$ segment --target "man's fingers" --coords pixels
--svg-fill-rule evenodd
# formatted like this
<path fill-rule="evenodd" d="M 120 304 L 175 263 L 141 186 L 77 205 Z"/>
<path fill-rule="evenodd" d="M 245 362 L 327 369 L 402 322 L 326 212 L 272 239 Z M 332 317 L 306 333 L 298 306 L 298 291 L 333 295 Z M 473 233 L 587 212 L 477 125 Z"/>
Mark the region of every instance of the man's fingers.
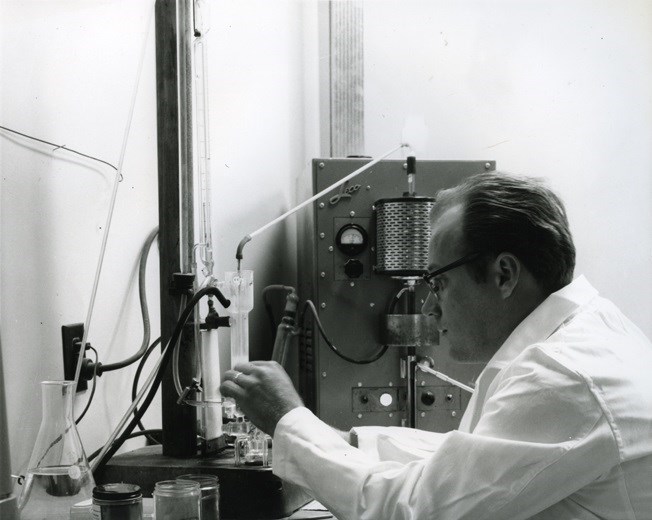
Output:
<path fill-rule="evenodd" d="M 237 370 L 230 370 L 224 373 L 223 380 L 232 382 L 239 386 L 244 388 L 250 386 L 254 382 L 252 377 L 249 376 L 244 372 Z"/>
<path fill-rule="evenodd" d="M 229 380 L 227 380 L 222 382 L 220 386 L 220 391 L 223 397 L 231 397 L 237 400 L 243 398 L 245 395 L 245 390 L 237 384 Z"/>

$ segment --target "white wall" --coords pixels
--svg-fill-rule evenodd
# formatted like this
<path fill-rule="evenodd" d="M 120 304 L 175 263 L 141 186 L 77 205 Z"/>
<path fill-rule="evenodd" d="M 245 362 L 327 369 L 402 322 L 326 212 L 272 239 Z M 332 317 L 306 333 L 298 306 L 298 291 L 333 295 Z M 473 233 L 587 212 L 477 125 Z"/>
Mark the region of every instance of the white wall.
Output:
<path fill-rule="evenodd" d="M 408 136 L 416 135 L 417 155 L 425 159 L 497 159 L 498 169 L 546 178 L 566 202 L 578 252 L 577 274 L 582 273 L 652 337 L 652 151 L 652 3 L 646 0 L 552 0 L 401 1 L 370 0 L 364 3 L 366 153 L 374 156 L 400 142 L 404 125 L 409 120 Z M 418 135 L 412 129 L 420 124 L 428 130 Z"/>
<path fill-rule="evenodd" d="M 85 319 L 111 192 L 112 172 L 96 163 L 1 133 L 1 154 L 1 345 L 3 350 L 13 471 L 18 471 L 30 455 L 40 421 L 40 381 L 63 377 L 60 326 Z M 316 17 L 313 4 L 287 0 L 263 1 L 211 0 L 211 30 L 209 34 L 214 229 L 218 273 L 235 268 L 235 250 L 239 239 L 294 203 L 295 183 L 317 151 L 318 134 L 312 114 L 317 113 L 316 84 L 304 62 L 315 62 Z M 153 0 L 0 0 L 0 36 L 2 89 L 0 124 L 79 150 L 117 164 L 140 53 Z M 122 359 L 139 347 L 142 331 L 137 294 L 137 264 L 141 244 L 157 222 L 156 110 L 154 36 L 152 26 L 135 111 L 113 223 L 89 337 L 104 363 Z M 245 267 L 255 269 L 258 293 L 266 283 L 295 283 L 294 226 L 288 223 L 250 243 L 245 250 Z M 128 405 L 133 368 L 102 376 L 93 406 L 79 428 L 88 453 L 99 447 Z M 159 335 L 158 253 L 153 247 L 148 270 L 148 292 L 154 339 Z M 252 354 L 262 356 L 269 349 L 267 323 L 260 304 L 251 319 L 258 327 L 252 333 Z M 156 401 L 143 422 L 150 427 L 160 426 L 160 408 Z M 87 399 L 82 396 L 75 407 L 79 412 Z"/>

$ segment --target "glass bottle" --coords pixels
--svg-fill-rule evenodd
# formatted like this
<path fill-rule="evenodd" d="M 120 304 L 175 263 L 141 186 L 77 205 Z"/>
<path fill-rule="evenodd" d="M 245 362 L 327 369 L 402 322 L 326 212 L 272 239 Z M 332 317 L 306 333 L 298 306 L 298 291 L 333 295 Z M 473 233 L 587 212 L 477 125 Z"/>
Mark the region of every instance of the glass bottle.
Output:
<path fill-rule="evenodd" d="M 26 474 L 22 492 L 19 498 L 18 505 L 21 520 L 39 520 L 43 519 L 58 520 L 68 520 L 72 505 L 91 498 L 95 484 L 73 417 L 73 400 L 75 385 L 73 381 L 45 381 L 41 384 L 42 392 L 42 421 Z"/>

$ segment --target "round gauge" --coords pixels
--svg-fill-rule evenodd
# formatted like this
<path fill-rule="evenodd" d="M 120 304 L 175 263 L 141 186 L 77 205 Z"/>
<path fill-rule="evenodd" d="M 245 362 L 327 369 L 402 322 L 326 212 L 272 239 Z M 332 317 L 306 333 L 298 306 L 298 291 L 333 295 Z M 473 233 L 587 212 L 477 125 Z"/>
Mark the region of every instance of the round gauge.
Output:
<path fill-rule="evenodd" d="M 337 247 L 345 254 L 351 256 L 358 255 L 366 249 L 368 240 L 367 233 L 365 229 L 356 224 L 347 224 L 338 231 L 336 238 Z"/>

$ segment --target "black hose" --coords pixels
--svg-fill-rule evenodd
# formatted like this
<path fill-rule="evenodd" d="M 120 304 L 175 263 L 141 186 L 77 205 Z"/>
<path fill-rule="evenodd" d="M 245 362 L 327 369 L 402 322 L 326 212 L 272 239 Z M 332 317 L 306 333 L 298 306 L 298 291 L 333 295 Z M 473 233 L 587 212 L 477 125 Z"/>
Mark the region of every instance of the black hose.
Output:
<path fill-rule="evenodd" d="M 302 312 L 301 323 L 303 323 L 303 319 L 306 309 L 310 309 L 321 336 L 330 349 L 338 356 L 348 362 L 355 364 L 369 364 L 374 362 L 381 358 L 388 350 L 388 345 L 384 345 L 375 355 L 368 359 L 354 359 L 340 352 L 327 337 L 320 320 L 316 309 L 312 301 L 307 300 L 304 304 L 304 308 Z"/>
<path fill-rule="evenodd" d="M 202 297 L 209 294 L 215 296 L 225 308 L 229 307 L 231 302 L 225 298 L 219 289 L 215 287 L 205 287 L 197 292 L 191 299 L 182 312 L 178 321 L 172 334 L 167 348 L 162 356 L 162 360 L 154 381 L 137 414 L 128 425 L 121 436 L 116 439 L 100 461 L 96 467 L 95 472 L 99 472 L 108 461 L 129 437 L 136 425 L 142 418 L 155 396 L 171 358 L 176 345 L 180 338 L 186 323 L 193 312 L 195 307 Z"/>
<path fill-rule="evenodd" d="M 139 379 L 142 371 L 147 360 L 150 355 L 160 342 L 161 338 L 160 337 L 151 344 L 139 362 L 134 378 L 132 386 L 132 401 L 135 401 L 137 396 Z M 157 444 L 160 442 L 150 435 L 146 435 L 147 439 L 153 444 Z M 146 429 L 143 425 L 141 420 L 138 420 L 137 426 L 141 431 L 145 431 Z M 139 408 L 135 408 L 133 413 L 136 417 Z"/>

